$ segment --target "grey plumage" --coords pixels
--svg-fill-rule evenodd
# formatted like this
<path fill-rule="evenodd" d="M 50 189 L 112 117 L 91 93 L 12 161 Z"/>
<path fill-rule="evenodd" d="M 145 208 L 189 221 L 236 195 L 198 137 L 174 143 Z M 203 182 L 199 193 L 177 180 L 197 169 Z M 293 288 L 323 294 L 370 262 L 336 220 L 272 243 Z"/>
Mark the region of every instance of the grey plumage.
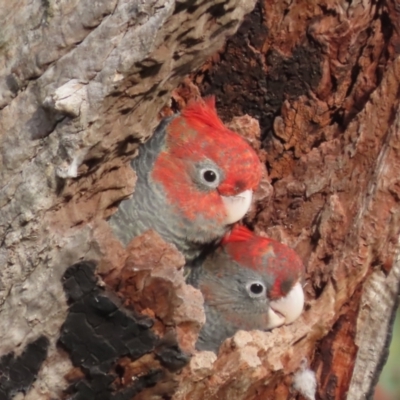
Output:
<path fill-rule="evenodd" d="M 266 312 L 269 307 L 269 298 L 265 295 L 254 299 L 248 294 L 247 284 L 254 281 L 262 283 L 266 290 L 274 283 L 270 278 L 255 271 L 245 268 L 230 258 L 223 248 L 218 248 L 217 250 L 209 254 L 201 266 L 196 268 L 192 268 L 186 282 L 202 290 L 205 300 L 204 306 L 206 317 L 206 322 L 201 331 L 196 345 L 197 349 L 217 352 L 224 340 L 232 336 L 239 330 L 264 329 Z"/>

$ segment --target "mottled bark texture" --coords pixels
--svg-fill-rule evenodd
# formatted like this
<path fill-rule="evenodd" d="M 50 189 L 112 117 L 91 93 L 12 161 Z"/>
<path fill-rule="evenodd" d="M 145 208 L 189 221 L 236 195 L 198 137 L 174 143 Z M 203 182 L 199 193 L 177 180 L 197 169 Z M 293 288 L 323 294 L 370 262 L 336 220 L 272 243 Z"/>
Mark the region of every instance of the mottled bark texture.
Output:
<path fill-rule="evenodd" d="M 25 399 L 71 398 L 76 399 L 156 399 L 171 395 L 175 399 L 292 399 L 299 395 L 292 388 L 293 374 L 304 366 L 304 357 L 317 375 L 317 399 L 368 399 L 384 358 L 399 283 L 400 119 L 399 109 L 400 95 L 400 10 L 394 1 L 260 1 L 236 34 L 219 53 L 226 37 L 234 32 L 245 14 L 255 6 L 251 0 L 195 1 L 65 1 L 3 2 L 0 8 L 1 33 L 0 126 L 0 244 L 0 399 L 7 399 L 20 392 Z M 240 332 L 222 346 L 218 357 L 208 352 L 194 353 L 194 344 L 204 318 L 200 293 L 184 283 L 181 255 L 151 232 L 133 240 L 125 250 L 113 237 L 104 219 L 115 210 L 115 205 L 133 191 L 135 176 L 125 162 L 135 154 L 138 144 L 149 136 L 157 123 L 157 114 L 186 74 L 203 67 L 173 95 L 172 105 L 179 107 L 191 96 L 216 93 L 218 109 L 226 122 L 245 113 L 260 120 L 261 135 L 257 135 L 257 124 L 248 116 L 231 122 L 253 144 L 269 172 L 257 194 L 257 203 L 245 222 L 296 248 L 307 267 L 307 304 L 304 314 L 295 324 L 268 332 Z"/>
<path fill-rule="evenodd" d="M 299 252 L 307 267 L 307 303 L 304 315 L 293 326 L 276 330 L 259 338 L 259 334 L 243 334 L 230 342 L 234 350 L 226 345 L 205 388 L 189 386 L 186 390 L 190 398 L 202 398 L 196 390 L 208 392 L 207 398 L 288 399 L 296 394 L 290 392 L 290 375 L 298 369 L 302 358 L 307 358 L 317 377 L 317 399 L 357 399 L 370 398 L 384 360 L 399 288 L 400 264 L 398 257 L 400 222 L 400 129 L 399 97 L 400 89 L 400 9 L 395 1 L 284 1 L 261 0 L 242 25 L 235 37 L 192 78 L 203 94 L 216 94 L 218 108 L 226 120 L 245 113 L 259 119 L 261 127 L 261 157 L 266 163 L 273 189 L 272 197 L 258 208 L 249 222 L 256 228 L 291 245 Z"/>
<path fill-rule="evenodd" d="M 245 14 L 253 9 L 255 0 L 222 0 L 218 1 L 178 0 L 24 1 L 13 2 L 2 0 L 0 6 L 0 260 L 0 398 L 6 399 L 21 391 L 26 399 L 75 398 L 129 398 L 146 387 L 161 383 L 160 393 L 171 393 L 176 382 L 166 377 L 187 363 L 188 358 L 177 345 L 174 333 L 160 341 L 165 331 L 151 328 L 122 304 L 92 273 L 95 264 L 108 276 L 109 268 L 124 264 L 123 250 L 113 246 L 112 237 L 102 222 L 114 210 L 117 202 L 132 193 L 135 177 L 126 161 L 134 155 L 139 143 L 149 137 L 158 122 L 158 113 L 168 100 L 171 92 L 187 74 L 199 67 L 224 44 L 225 39 L 236 31 Z M 171 267 L 180 273 L 172 284 L 183 286 L 182 258 L 176 253 L 170 260 Z M 123 364 L 141 360 L 124 388 Z M 201 296 L 196 292 L 192 297 L 198 302 L 199 326 L 202 319 Z M 111 258 L 99 264 L 107 249 L 111 249 Z M 188 316 L 182 311 L 182 319 L 190 326 L 192 315 Z M 74 265 L 81 260 L 94 260 L 96 264 L 86 262 Z M 168 299 L 160 295 L 160 300 L 168 305 Z M 163 245 L 152 256 L 164 251 Z M 128 342 L 137 335 L 137 343 Z"/>

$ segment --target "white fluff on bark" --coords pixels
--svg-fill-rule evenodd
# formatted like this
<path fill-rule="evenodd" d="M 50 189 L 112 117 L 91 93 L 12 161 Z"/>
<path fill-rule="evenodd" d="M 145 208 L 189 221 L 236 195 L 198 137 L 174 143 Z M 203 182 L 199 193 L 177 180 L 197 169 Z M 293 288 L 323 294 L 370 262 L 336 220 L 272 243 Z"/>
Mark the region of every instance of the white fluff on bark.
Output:
<path fill-rule="evenodd" d="M 302 396 L 308 400 L 315 400 L 315 396 L 317 385 L 316 377 L 315 372 L 308 368 L 308 361 L 304 358 L 301 363 L 300 368 L 294 375 L 293 380 L 293 389 L 300 393 Z"/>

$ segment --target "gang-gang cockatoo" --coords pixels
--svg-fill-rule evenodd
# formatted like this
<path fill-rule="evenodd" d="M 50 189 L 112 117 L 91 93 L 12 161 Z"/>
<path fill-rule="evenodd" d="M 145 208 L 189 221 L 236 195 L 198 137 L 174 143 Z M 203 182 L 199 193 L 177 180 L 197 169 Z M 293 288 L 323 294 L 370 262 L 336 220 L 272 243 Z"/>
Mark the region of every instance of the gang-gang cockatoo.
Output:
<path fill-rule="evenodd" d="M 179 114 L 165 119 L 160 123 L 152 137 L 139 149 L 139 154 L 131 164 L 137 175 L 135 190 L 132 198 L 122 201 L 117 212 L 110 218 L 109 222 L 115 234 L 125 245 L 134 237 L 149 229 L 153 229 L 166 241 L 174 244 L 183 254 L 188 262 L 198 256 L 205 244 L 221 239 L 234 223 L 241 219 L 249 209 L 252 198 L 252 191 L 258 186 L 261 176 L 260 162 L 255 152 L 240 135 L 228 129 L 217 116 L 214 98 L 191 103 Z"/>
<path fill-rule="evenodd" d="M 209 350 L 217 352 L 222 342 L 227 338 L 232 336 L 239 330 L 267 330 L 286 324 L 290 324 L 299 317 L 303 309 L 304 297 L 302 282 L 304 278 L 304 266 L 298 255 L 289 247 L 273 239 L 258 236 L 243 226 L 235 226 L 231 233 L 228 233 L 216 250 L 207 256 L 200 267 L 192 268 L 186 281 L 199 289 L 203 293 L 206 318 L 206 322 L 201 331 L 196 346 L 198 350 Z"/>

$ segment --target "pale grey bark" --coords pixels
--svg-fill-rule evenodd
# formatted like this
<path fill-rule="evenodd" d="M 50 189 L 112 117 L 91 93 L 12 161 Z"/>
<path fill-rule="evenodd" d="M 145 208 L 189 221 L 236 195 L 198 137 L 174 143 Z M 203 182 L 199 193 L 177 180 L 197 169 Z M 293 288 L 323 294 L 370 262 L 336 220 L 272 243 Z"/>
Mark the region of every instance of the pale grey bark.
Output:
<path fill-rule="evenodd" d="M 387 358 L 391 339 L 394 319 L 399 302 L 400 268 L 400 258 L 398 254 L 391 270 L 387 275 L 380 270 L 373 273 L 365 283 L 363 295 L 361 300 L 360 309 L 357 322 L 357 333 L 355 341 L 358 347 L 358 352 L 347 399 L 351 400 L 366 399 L 372 399 L 374 396 L 374 389 Z"/>
<path fill-rule="evenodd" d="M 158 0 L 82 1 L 34 1 L 12 2 L 3 0 L 0 5 L 1 52 L 0 73 L 0 261 L 0 356 L 11 352 L 20 353 L 28 343 L 44 333 L 50 340 L 50 357 L 46 360 L 32 394 L 25 397 L 35 399 L 48 395 L 58 397 L 60 389 L 66 385 L 62 377 L 71 366 L 68 360 L 57 353 L 54 343 L 66 315 L 66 305 L 61 283 L 62 274 L 69 265 L 83 258 L 99 259 L 100 251 L 91 245 L 91 227 L 87 224 L 97 213 L 101 217 L 108 206 L 119 198 L 105 196 L 100 207 L 88 216 L 77 206 L 61 218 L 63 223 L 57 224 L 58 212 L 71 199 L 99 190 L 106 194 L 116 186 L 123 187 L 125 182 L 107 183 L 100 189 L 94 189 L 85 161 L 99 158 L 103 164 L 116 157 L 122 143 L 131 157 L 139 139 L 148 138 L 157 123 L 157 114 L 179 82 L 222 46 L 226 37 L 235 31 L 244 15 L 254 7 L 255 0 L 191 1 Z M 212 7 L 219 7 L 220 12 L 215 13 Z M 71 189 L 70 197 L 64 195 Z"/>

